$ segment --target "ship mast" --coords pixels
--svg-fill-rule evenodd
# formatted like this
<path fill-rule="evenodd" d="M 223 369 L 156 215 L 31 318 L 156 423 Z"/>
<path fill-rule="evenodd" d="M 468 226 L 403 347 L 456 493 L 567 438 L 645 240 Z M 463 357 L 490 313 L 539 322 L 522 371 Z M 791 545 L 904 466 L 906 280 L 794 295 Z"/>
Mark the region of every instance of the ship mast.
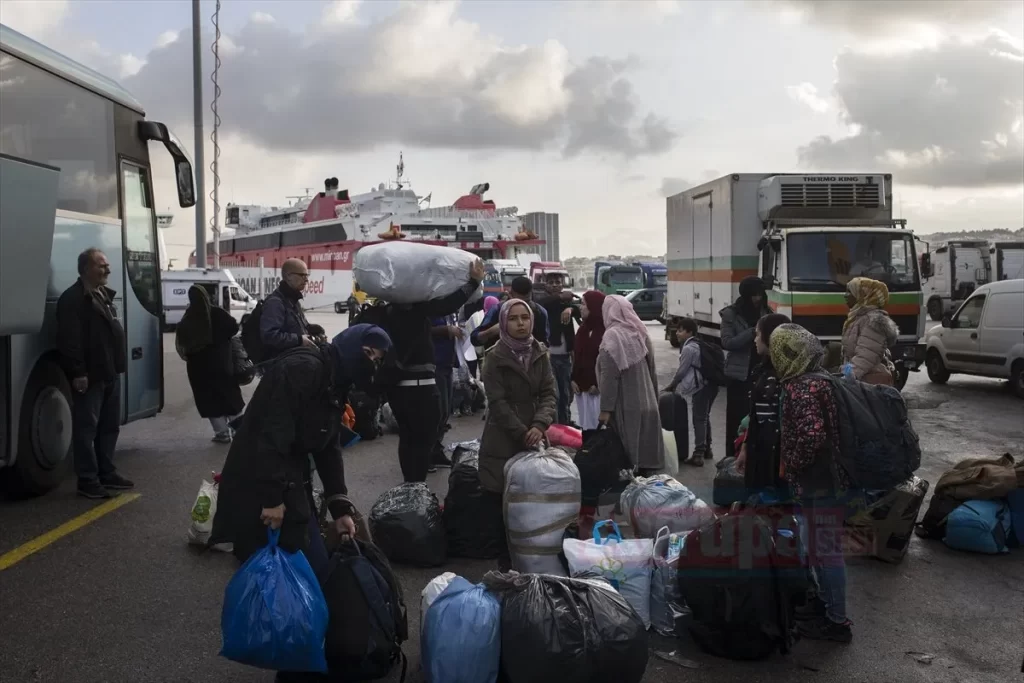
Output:
<path fill-rule="evenodd" d="M 400 150 L 400 159 L 398 164 L 396 167 L 396 179 L 395 183 L 398 190 L 404 189 L 403 188 L 404 162 L 403 152 Z"/>

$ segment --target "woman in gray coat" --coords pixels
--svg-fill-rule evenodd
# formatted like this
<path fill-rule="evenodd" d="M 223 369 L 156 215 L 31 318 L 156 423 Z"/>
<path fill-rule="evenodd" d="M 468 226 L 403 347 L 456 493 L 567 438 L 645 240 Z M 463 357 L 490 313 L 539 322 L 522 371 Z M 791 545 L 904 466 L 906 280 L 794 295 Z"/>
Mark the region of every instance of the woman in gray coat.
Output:
<path fill-rule="evenodd" d="M 636 314 L 631 304 L 621 295 L 606 296 L 602 309 L 605 331 L 598 353 L 597 372 L 601 411 L 598 421 L 614 428 L 639 475 L 647 476 L 664 468 L 664 444 L 658 407 L 657 379 L 653 348 L 646 327 Z"/>
<path fill-rule="evenodd" d="M 758 358 L 755 349 L 754 341 L 757 321 L 762 317 L 771 313 L 766 300 L 766 289 L 762 280 L 754 275 L 743 279 L 739 285 L 739 296 L 735 302 L 720 311 L 721 323 L 721 342 L 726 354 L 724 372 L 727 380 L 725 450 L 725 457 L 734 457 L 734 444 L 739 426 L 748 411 L 750 391 L 753 385 L 752 370 Z M 709 447 L 706 457 L 712 458 Z"/>

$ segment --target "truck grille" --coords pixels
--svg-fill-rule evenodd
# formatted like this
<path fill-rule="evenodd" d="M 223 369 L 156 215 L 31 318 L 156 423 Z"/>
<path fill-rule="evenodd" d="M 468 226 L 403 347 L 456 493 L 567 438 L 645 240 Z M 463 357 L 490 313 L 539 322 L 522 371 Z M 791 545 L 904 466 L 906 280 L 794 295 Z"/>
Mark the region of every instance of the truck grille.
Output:
<path fill-rule="evenodd" d="M 781 205 L 785 207 L 846 208 L 877 208 L 881 207 L 881 186 L 876 184 L 869 185 L 852 183 L 802 184 L 781 184 Z"/>

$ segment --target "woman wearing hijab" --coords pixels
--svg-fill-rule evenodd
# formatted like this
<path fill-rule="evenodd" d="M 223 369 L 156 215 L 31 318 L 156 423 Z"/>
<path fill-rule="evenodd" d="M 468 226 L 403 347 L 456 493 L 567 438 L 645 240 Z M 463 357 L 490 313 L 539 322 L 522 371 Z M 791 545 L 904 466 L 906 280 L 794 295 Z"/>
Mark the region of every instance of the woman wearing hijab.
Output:
<path fill-rule="evenodd" d="M 510 299 L 501 305 L 499 316 L 499 341 L 490 351 L 482 371 L 488 406 L 487 419 L 481 439 L 479 466 L 481 487 L 488 499 L 496 529 L 501 529 L 499 565 L 502 569 L 510 568 L 509 554 L 504 535 L 502 499 L 504 490 L 504 464 L 517 453 L 539 445 L 556 415 L 557 393 L 548 350 L 533 337 L 533 309 L 526 302 L 518 299 Z"/>
<path fill-rule="evenodd" d="M 281 530 L 279 545 L 291 553 L 302 549 L 319 577 L 327 570 L 328 556 L 320 535 L 312 492 L 312 463 L 324 487 L 324 498 L 339 534 L 355 534 L 357 513 L 347 494 L 340 436 L 345 399 L 352 385 L 368 385 L 392 341 L 381 328 L 359 323 L 337 335 L 331 343 L 290 350 L 277 357 L 267 369 L 253 395 L 237 435 L 229 451 L 221 475 L 217 513 L 210 544 L 233 543 L 234 554 L 242 563 L 267 543 L 266 526 Z"/>
<path fill-rule="evenodd" d="M 582 430 L 597 430 L 600 410 L 600 395 L 597 382 L 596 368 L 599 351 L 605 330 L 602 308 L 606 297 L 604 293 L 594 290 L 584 292 L 581 313 L 583 321 L 575 337 L 572 362 L 572 390 L 577 396 L 577 407 L 579 424 Z"/>
<path fill-rule="evenodd" d="M 753 384 L 748 411 L 748 425 L 737 459 L 737 468 L 744 473 L 746 490 L 751 494 L 761 491 L 780 488 L 779 470 L 779 407 L 781 399 L 781 389 L 769 352 L 769 341 L 773 332 L 780 326 L 791 322 L 787 316 L 780 314 L 769 314 L 759 320 L 755 327 L 755 345 L 759 362 L 753 373 Z"/>
<path fill-rule="evenodd" d="M 610 425 L 618 435 L 633 465 L 641 476 L 649 476 L 664 467 L 664 443 L 658 407 L 656 367 L 652 345 L 645 326 L 636 314 L 631 304 L 623 296 L 611 295 L 605 298 L 602 309 L 605 330 L 599 349 L 597 364 L 597 374 L 601 411 L 598 422 Z"/>
<path fill-rule="evenodd" d="M 888 287 L 882 282 L 864 277 L 855 277 L 847 284 L 846 301 L 850 310 L 843 327 L 842 346 L 844 366 L 844 374 L 855 379 L 872 384 L 882 384 L 892 386 L 895 370 L 889 350 L 897 341 L 899 331 L 897 326 L 883 309 L 889 299 Z"/>
<path fill-rule="evenodd" d="M 739 296 L 735 302 L 720 311 L 721 323 L 721 342 L 726 354 L 724 373 L 727 379 L 725 452 L 726 458 L 735 455 L 734 443 L 741 422 L 747 413 L 750 392 L 752 388 L 751 373 L 758 360 L 754 345 L 755 326 L 760 318 L 771 313 L 766 301 L 766 289 L 762 280 L 754 275 L 743 279 L 739 285 Z"/>
<path fill-rule="evenodd" d="M 232 430 L 229 423 L 242 412 L 245 406 L 240 387 L 234 373 L 231 340 L 239 330 L 238 322 L 225 310 L 212 306 L 206 290 L 194 284 L 188 291 L 189 305 L 176 329 L 176 348 L 186 363 L 187 374 L 196 406 L 201 417 L 208 418 L 214 431 L 213 441 L 219 443 L 232 443 Z"/>
<path fill-rule="evenodd" d="M 802 510 L 808 525 L 808 555 L 811 564 L 817 571 L 824 610 L 809 620 L 799 622 L 801 633 L 807 638 L 847 643 L 852 640 L 851 623 L 846 616 L 846 571 L 840 539 L 842 534 L 842 505 L 838 504 L 839 492 L 849 487 L 841 468 L 834 467 L 833 454 L 839 449 L 837 405 L 830 378 L 822 373 L 823 348 L 815 336 L 797 324 L 782 324 L 772 332 L 769 344 L 770 359 L 781 386 L 781 434 L 780 449 L 781 473 Z"/>
<path fill-rule="evenodd" d="M 483 321 L 486 315 L 494 308 L 499 305 L 498 299 L 493 296 L 486 296 L 483 301 L 482 308 L 471 315 L 467 321 L 465 328 L 465 335 L 470 336 Z M 482 358 L 484 351 L 484 345 L 476 345 L 474 348 L 477 356 L 477 360 L 468 362 L 468 368 L 472 377 L 476 378 L 479 359 Z"/>

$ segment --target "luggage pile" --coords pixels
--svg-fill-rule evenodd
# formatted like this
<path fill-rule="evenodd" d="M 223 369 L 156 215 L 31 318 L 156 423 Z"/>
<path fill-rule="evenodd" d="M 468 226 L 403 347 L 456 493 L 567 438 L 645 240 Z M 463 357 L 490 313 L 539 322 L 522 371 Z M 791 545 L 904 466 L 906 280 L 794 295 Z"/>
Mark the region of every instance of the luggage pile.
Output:
<path fill-rule="evenodd" d="M 921 538 L 941 540 L 949 547 L 958 550 L 988 554 L 1004 554 L 1024 543 L 1024 462 L 1017 464 L 1009 453 L 995 459 L 967 459 L 958 463 L 940 477 L 927 510 L 916 532 Z"/>

